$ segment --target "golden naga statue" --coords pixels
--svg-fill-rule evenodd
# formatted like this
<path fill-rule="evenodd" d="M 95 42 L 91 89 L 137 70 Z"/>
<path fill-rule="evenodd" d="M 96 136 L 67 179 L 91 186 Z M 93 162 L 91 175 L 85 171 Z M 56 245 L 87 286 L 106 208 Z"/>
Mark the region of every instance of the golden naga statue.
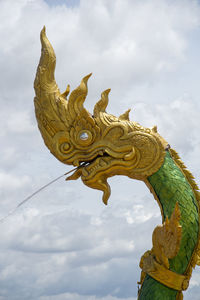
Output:
<path fill-rule="evenodd" d="M 84 102 L 87 95 L 87 82 L 91 74 L 83 78 L 79 86 L 70 93 L 69 85 L 64 93 L 60 93 L 54 77 L 56 59 L 54 51 L 46 36 L 45 27 L 41 32 L 42 53 L 36 75 L 34 86 L 36 95 L 34 100 L 36 116 L 39 128 L 45 143 L 51 152 L 57 159 L 66 164 L 77 166 L 76 171 L 67 180 L 74 180 L 80 177 L 86 186 L 103 191 L 103 201 L 106 205 L 110 194 L 110 188 L 107 182 L 107 178 L 117 175 L 125 175 L 131 178 L 144 181 L 158 203 L 162 214 L 163 224 L 155 228 L 152 238 L 153 247 L 142 256 L 140 266 L 142 270 L 140 283 L 141 287 L 138 293 L 138 300 L 160 300 L 183 299 L 182 291 L 187 289 L 192 272 L 196 264 L 200 264 L 200 232 L 199 228 L 200 220 L 199 208 L 200 204 L 200 195 L 192 174 L 187 170 L 178 155 L 158 133 L 156 126 L 152 128 L 145 128 L 135 122 L 129 121 L 129 110 L 117 117 L 107 113 L 106 109 L 108 102 L 109 89 L 103 92 L 100 99 L 95 106 L 92 115 L 84 107 Z"/>

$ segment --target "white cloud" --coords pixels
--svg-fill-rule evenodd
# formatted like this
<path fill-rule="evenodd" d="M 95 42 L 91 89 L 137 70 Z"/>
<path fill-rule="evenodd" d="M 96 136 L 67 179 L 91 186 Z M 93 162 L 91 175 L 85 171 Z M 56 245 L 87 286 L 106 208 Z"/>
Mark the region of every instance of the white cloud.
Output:
<path fill-rule="evenodd" d="M 173 101 L 170 101 L 169 104 L 161 103 L 155 103 L 154 106 L 150 106 L 145 103 L 139 103 L 135 105 L 135 119 L 140 120 L 144 120 L 145 125 L 149 127 L 157 124 L 159 133 L 168 141 L 171 146 L 177 149 L 181 149 L 182 153 L 193 151 L 195 145 L 199 140 L 198 129 L 199 125 L 199 121 L 198 112 L 199 106 L 193 102 L 191 98 L 187 97 L 188 98 L 182 97 L 182 99 L 178 99 Z"/>
<path fill-rule="evenodd" d="M 83 295 L 75 294 L 66 293 L 64 294 L 52 296 L 47 296 L 49 297 L 43 296 L 38 299 L 41 300 L 72 300 L 70 299 L 79 300 L 96 300 L 100 299 L 99 297 L 87 295 Z M 117 297 L 114 297 L 110 295 L 109 295 L 105 297 L 101 297 L 101 300 L 116 300 L 120 299 Z M 130 297 L 132 298 L 127 298 L 128 297 L 124 298 L 120 298 L 122 300 L 136 300 L 136 298 Z"/>
<path fill-rule="evenodd" d="M 31 182 L 28 176 L 24 176 L 20 178 L 17 177 L 11 174 L 3 173 L 5 172 L 0 172 L 0 188 L 2 189 L 6 189 L 6 190 L 10 189 L 14 189 L 21 188 L 25 185 Z"/>
<path fill-rule="evenodd" d="M 33 97 L 33 82 L 40 54 L 39 33 L 44 24 L 47 28 L 47 34 L 55 49 L 57 57 L 56 79 L 62 91 L 69 82 L 73 88 L 77 86 L 82 76 L 92 71 L 94 75 L 89 81 L 89 95 L 85 105 L 91 109 L 102 91 L 111 86 L 112 90 L 109 111 L 116 114 L 134 105 L 132 118 L 145 126 L 152 126 L 157 123 L 159 131 L 181 155 L 186 163 L 199 178 L 199 151 L 199 96 L 198 67 L 199 45 L 196 41 L 199 35 L 199 17 L 200 7 L 198 1 L 180 0 L 154 0 L 146 1 L 133 0 L 102 1 L 82 0 L 79 5 L 72 6 L 69 1 L 59 1 L 57 6 L 41 0 L 26 0 L 14 1 L 0 1 L 0 37 L 2 42 L 0 52 L 0 63 L 2 75 L 0 84 L 1 120 L 1 170 L 0 174 L 1 196 L 1 216 L 5 214 L 38 188 L 54 178 L 66 172 L 68 167 L 59 163 L 47 150 L 40 136 L 34 116 Z M 25 299 L 108 300 L 132 300 L 136 298 L 140 270 L 138 266 L 140 257 L 146 250 L 151 248 L 151 235 L 154 227 L 162 221 L 158 206 L 143 184 L 123 177 L 110 178 L 112 193 L 108 207 L 104 207 L 101 201 L 101 193 L 84 186 L 81 181 L 71 182 L 64 182 L 64 178 L 32 199 L 1 224 L 0 281 L 0 299 L 21 300 Z M 194 299 L 199 293 L 199 277 L 196 271 L 184 299 Z"/>
<path fill-rule="evenodd" d="M 33 132 L 34 129 L 36 129 L 36 126 L 34 126 L 31 123 L 30 117 L 27 111 L 14 112 L 10 112 L 9 110 L 9 113 L 1 114 L 1 118 L 2 122 L 4 125 L 4 127 L 1 133 L 2 135 L 19 134 L 25 134 Z"/>
<path fill-rule="evenodd" d="M 126 229 L 126 221 L 123 225 L 123 234 L 120 241 L 117 231 L 118 231 L 118 220 L 112 219 L 113 230 L 108 230 L 107 228 L 111 221 L 109 215 L 101 217 L 104 221 L 102 227 L 91 226 L 90 220 L 92 216 L 81 214 L 79 218 L 70 211 L 65 210 L 62 214 L 42 217 L 36 213 L 30 215 L 30 213 L 25 213 L 23 217 L 19 215 L 9 219 L 7 223 L 2 224 L 4 230 L 1 233 L 1 237 L 4 241 L 4 247 L 11 253 L 1 267 L 2 272 L 1 285 L 6 281 L 12 280 L 13 284 L 17 286 L 21 293 L 23 292 L 18 284 L 17 278 L 23 281 L 30 267 L 32 268 L 32 273 L 34 277 L 24 290 L 22 295 L 37 293 L 37 297 L 48 291 L 52 295 L 56 290 L 58 294 L 70 289 L 73 294 L 78 291 L 80 295 L 85 294 L 101 299 L 110 295 L 120 295 L 123 290 L 123 285 L 126 286 L 128 274 L 130 275 L 130 281 L 134 275 L 133 269 L 129 262 L 133 260 L 135 251 L 133 238 L 130 239 L 130 228 L 128 233 Z M 92 291 L 98 283 L 99 287 L 96 292 Z M 120 269 L 125 278 L 121 281 Z M 122 282 L 122 287 L 116 289 L 116 284 L 120 286 Z M 30 257 L 35 261 L 33 266 Z M 13 260 L 17 255 L 18 259 L 14 261 Z M 27 267 L 20 268 L 21 264 Z M 55 217 L 58 221 L 55 225 Z M 36 283 L 38 288 L 35 290 Z M 84 225 L 84 230 L 81 231 Z"/>

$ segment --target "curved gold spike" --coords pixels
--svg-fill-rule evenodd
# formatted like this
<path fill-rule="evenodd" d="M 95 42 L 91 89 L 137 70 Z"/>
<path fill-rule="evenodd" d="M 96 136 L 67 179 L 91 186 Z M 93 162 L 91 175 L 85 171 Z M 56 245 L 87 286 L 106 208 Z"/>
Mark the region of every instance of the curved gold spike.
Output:
<path fill-rule="evenodd" d="M 41 97 L 41 92 L 45 98 L 48 98 L 50 93 L 52 93 L 59 92 L 54 76 L 55 69 L 56 63 L 56 58 L 55 53 L 52 46 L 49 41 L 46 35 L 46 30 L 45 26 L 44 26 L 41 32 L 40 37 L 42 46 L 41 55 L 40 61 L 37 69 L 36 76 L 34 83 L 35 93 L 36 91 L 36 96 Z"/>
<path fill-rule="evenodd" d="M 157 125 L 155 125 L 152 127 L 152 131 L 156 133 L 157 133 Z"/>
<path fill-rule="evenodd" d="M 60 148 L 62 143 L 67 142 L 68 138 L 69 125 L 70 125 L 66 116 L 67 112 L 67 102 L 61 95 L 55 80 L 54 75 L 56 63 L 56 57 L 53 48 L 46 35 L 45 26 L 42 30 L 40 35 L 42 47 L 41 52 L 41 56 L 37 70 L 35 79 L 34 84 L 35 93 L 36 95 L 34 99 L 35 111 L 36 117 L 40 131 L 46 145 L 54 156 L 61 161 L 65 160 L 65 156 L 61 153 Z M 64 133 L 64 139 L 60 137 L 60 133 Z"/>
<path fill-rule="evenodd" d="M 90 73 L 82 79 L 80 84 L 76 89 L 72 91 L 69 97 L 68 104 L 68 108 L 69 116 L 71 120 L 74 120 L 79 113 L 84 110 L 83 104 L 87 95 L 88 90 L 87 85 L 88 80 L 92 74 L 93 73 Z"/>
<path fill-rule="evenodd" d="M 105 90 L 103 93 L 102 91 L 101 98 L 96 104 L 94 108 L 94 113 L 93 111 L 94 116 L 98 116 L 100 112 L 105 112 L 106 108 L 108 104 L 109 99 L 108 98 L 108 94 L 110 93 L 111 89 L 109 89 Z"/>
<path fill-rule="evenodd" d="M 65 98 L 65 100 L 70 92 L 70 85 L 68 84 L 66 89 L 64 93 L 61 94 L 61 96 Z"/>
<path fill-rule="evenodd" d="M 129 116 L 129 112 L 130 114 L 131 109 L 128 109 L 125 113 L 119 116 L 119 120 L 125 120 L 130 121 Z"/>

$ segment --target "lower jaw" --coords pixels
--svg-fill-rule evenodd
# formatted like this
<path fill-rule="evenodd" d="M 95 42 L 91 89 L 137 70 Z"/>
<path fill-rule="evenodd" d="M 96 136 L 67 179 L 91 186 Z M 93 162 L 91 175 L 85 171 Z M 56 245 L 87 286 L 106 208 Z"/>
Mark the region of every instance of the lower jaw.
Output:
<path fill-rule="evenodd" d="M 122 160 L 121 161 L 117 160 L 116 161 L 112 161 L 108 163 L 104 166 L 99 166 L 101 165 L 97 164 L 87 170 L 88 166 L 83 168 L 81 177 L 83 181 L 87 182 L 91 181 L 92 182 L 97 181 L 100 179 L 98 178 L 104 177 L 106 178 L 111 177 L 115 175 L 127 175 L 127 174 L 133 167 L 133 162 L 129 161 L 129 162 Z"/>

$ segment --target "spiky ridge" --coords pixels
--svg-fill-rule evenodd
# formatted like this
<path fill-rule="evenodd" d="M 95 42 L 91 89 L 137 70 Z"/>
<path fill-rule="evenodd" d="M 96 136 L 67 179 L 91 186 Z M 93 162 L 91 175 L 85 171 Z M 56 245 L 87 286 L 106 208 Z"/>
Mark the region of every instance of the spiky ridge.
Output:
<path fill-rule="evenodd" d="M 195 179 L 191 172 L 190 172 L 182 161 L 180 157 L 177 152 L 173 149 L 170 149 L 170 153 L 174 161 L 178 166 L 181 170 L 185 176 L 193 191 L 197 201 L 198 207 L 198 212 L 200 212 L 200 198 L 200 194 L 198 186 L 195 181 Z M 192 274 L 192 269 L 195 268 L 196 264 L 199 264 L 200 248 L 200 213 L 199 214 L 199 230 L 198 241 L 194 251 L 187 269 L 185 273 L 185 275 L 186 275 L 190 278 Z"/>

